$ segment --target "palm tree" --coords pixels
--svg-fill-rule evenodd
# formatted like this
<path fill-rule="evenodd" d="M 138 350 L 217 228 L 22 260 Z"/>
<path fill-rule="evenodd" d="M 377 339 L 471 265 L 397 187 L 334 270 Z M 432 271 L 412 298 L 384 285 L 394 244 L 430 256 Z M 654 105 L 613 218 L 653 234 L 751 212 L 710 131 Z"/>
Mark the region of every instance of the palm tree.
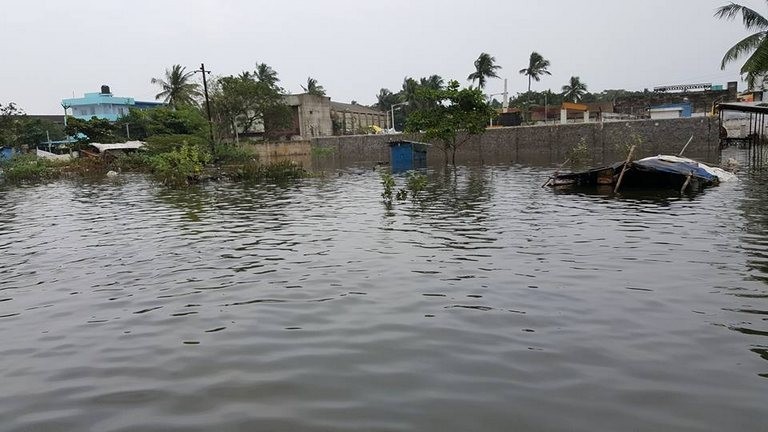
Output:
<path fill-rule="evenodd" d="M 311 77 L 308 77 L 307 82 L 307 86 L 301 86 L 306 93 L 318 96 L 326 96 L 325 90 L 322 86 L 318 84 L 317 80 Z"/>
<path fill-rule="evenodd" d="M 520 70 L 519 73 L 528 76 L 528 91 L 530 92 L 532 80 L 540 81 L 542 75 L 552 75 L 547 69 L 550 65 L 549 60 L 544 59 L 538 52 L 532 52 L 530 56 L 528 67 Z"/>
<path fill-rule="evenodd" d="M 441 76 L 437 75 L 432 75 L 426 78 L 424 77 L 420 78 L 419 86 L 430 89 L 435 90 L 439 90 L 443 88 L 444 84 L 444 80 Z"/>
<path fill-rule="evenodd" d="M 160 78 L 152 78 L 150 83 L 159 85 L 164 90 L 155 96 L 156 100 L 164 99 L 163 101 L 172 107 L 177 108 L 183 106 L 197 106 L 196 98 L 200 97 L 199 84 L 190 82 L 192 76 L 195 71 L 185 72 L 186 68 L 176 64 L 170 70 L 166 69 L 164 79 Z"/>
<path fill-rule="evenodd" d="M 271 87 L 275 85 L 279 80 L 276 72 L 269 66 L 265 63 L 258 63 L 257 61 L 254 75 L 257 80 L 265 83 Z"/>
<path fill-rule="evenodd" d="M 573 102 L 577 102 L 586 94 L 587 90 L 586 84 L 581 82 L 579 76 L 571 76 L 569 84 L 563 86 L 562 89 L 563 93 L 562 93 L 564 100 L 568 100 Z"/>
<path fill-rule="evenodd" d="M 743 24 L 748 31 L 758 31 L 737 43 L 726 52 L 721 63 L 721 69 L 724 69 L 727 64 L 745 55 L 752 53 L 740 69 L 741 74 L 746 74 L 746 80 L 750 88 L 754 87 L 756 76 L 768 71 L 768 20 L 753 9 L 735 3 L 731 3 L 717 9 L 714 16 L 721 19 L 733 19 L 741 13 Z"/>
<path fill-rule="evenodd" d="M 496 58 L 486 53 L 481 53 L 477 60 L 475 60 L 474 65 L 476 70 L 469 75 L 467 79 L 474 83 L 474 81 L 478 81 L 478 88 L 484 88 L 486 83 L 486 78 L 498 78 L 496 71 L 497 69 L 501 69 L 501 66 L 495 65 Z"/>

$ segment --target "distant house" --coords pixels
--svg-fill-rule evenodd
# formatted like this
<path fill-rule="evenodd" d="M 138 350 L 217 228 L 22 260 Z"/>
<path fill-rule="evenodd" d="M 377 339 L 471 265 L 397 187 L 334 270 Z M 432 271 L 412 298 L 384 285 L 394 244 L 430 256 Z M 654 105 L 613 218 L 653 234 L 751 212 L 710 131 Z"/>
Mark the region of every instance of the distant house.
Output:
<path fill-rule="evenodd" d="M 77 118 L 87 120 L 94 117 L 115 121 L 120 117 L 128 114 L 131 108 L 142 109 L 149 109 L 164 105 L 163 103 L 157 102 L 150 102 L 136 101 L 132 98 L 128 97 L 115 97 L 111 92 L 109 86 L 102 85 L 100 93 L 85 93 L 84 97 L 63 99 L 62 106 L 71 109 L 71 115 Z"/>
<path fill-rule="evenodd" d="M 376 126 L 382 129 L 388 128 L 387 112 L 377 110 L 358 104 L 350 104 L 330 101 L 330 107 L 331 111 L 330 115 L 334 126 L 334 135 L 343 135 L 368 133 L 368 129 L 372 126 Z"/>
<path fill-rule="evenodd" d="M 650 118 L 655 120 L 659 119 L 682 118 L 688 118 L 692 116 L 692 104 L 688 102 L 683 102 L 681 103 L 672 103 L 659 105 L 650 107 L 649 110 Z"/>

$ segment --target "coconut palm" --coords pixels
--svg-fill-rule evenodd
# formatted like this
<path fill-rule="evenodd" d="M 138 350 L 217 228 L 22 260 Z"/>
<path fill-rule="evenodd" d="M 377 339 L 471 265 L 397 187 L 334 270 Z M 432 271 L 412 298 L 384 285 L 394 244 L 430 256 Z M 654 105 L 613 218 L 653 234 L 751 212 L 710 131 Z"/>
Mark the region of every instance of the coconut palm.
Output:
<path fill-rule="evenodd" d="M 254 75 L 257 80 L 265 83 L 271 87 L 275 85 L 279 80 L 276 72 L 269 66 L 265 63 L 258 63 L 257 61 Z"/>
<path fill-rule="evenodd" d="M 318 84 L 317 80 L 311 77 L 308 77 L 307 82 L 307 86 L 301 86 L 306 93 L 318 96 L 326 96 L 325 90 L 322 86 Z"/>
<path fill-rule="evenodd" d="M 424 88 L 428 88 L 434 90 L 441 90 L 444 86 L 444 80 L 441 76 L 437 75 L 432 75 L 426 78 L 424 77 L 420 78 L 419 82 L 419 86 Z"/>
<path fill-rule="evenodd" d="M 530 92 L 532 80 L 540 81 L 542 75 L 552 75 L 547 69 L 550 65 L 549 60 L 544 59 L 538 52 L 532 52 L 530 56 L 528 67 L 520 70 L 519 73 L 528 76 L 528 91 Z"/>
<path fill-rule="evenodd" d="M 724 69 L 727 64 L 743 56 L 750 55 L 741 68 L 740 72 L 746 75 L 746 79 L 750 88 L 754 87 L 755 80 L 758 75 L 768 72 L 768 19 L 752 9 L 735 3 L 731 3 L 717 9 L 714 16 L 721 19 L 733 19 L 740 14 L 744 25 L 747 30 L 756 32 L 738 42 L 726 52 L 721 62 L 721 69 Z"/>
<path fill-rule="evenodd" d="M 496 71 L 497 69 L 501 69 L 501 66 L 495 65 L 496 59 L 487 53 L 481 53 L 480 55 L 474 63 L 475 71 L 469 75 L 467 79 L 473 83 L 478 80 L 478 88 L 484 88 L 486 83 L 486 78 L 498 78 Z"/>
<path fill-rule="evenodd" d="M 150 83 L 159 85 L 163 90 L 155 96 L 156 100 L 161 100 L 174 108 L 182 106 L 193 106 L 197 105 L 196 98 L 200 97 L 199 84 L 190 82 L 194 71 L 186 72 L 186 68 L 176 64 L 170 70 L 166 69 L 164 78 L 152 78 Z"/>
<path fill-rule="evenodd" d="M 587 88 L 586 84 L 581 82 L 579 76 L 572 76 L 570 79 L 569 84 L 562 86 L 562 94 L 564 99 L 569 101 L 576 102 L 580 101 L 583 96 L 587 93 Z"/>

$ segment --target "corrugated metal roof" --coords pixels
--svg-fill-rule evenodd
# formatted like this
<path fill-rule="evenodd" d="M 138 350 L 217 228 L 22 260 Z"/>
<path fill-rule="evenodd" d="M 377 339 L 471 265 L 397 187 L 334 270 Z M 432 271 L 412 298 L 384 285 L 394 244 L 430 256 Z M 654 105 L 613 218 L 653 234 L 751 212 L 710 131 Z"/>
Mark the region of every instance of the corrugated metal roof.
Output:
<path fill-rule="evenodd" d="M 372 108 L 357 104 L 350 104 L 331 101 L 331 109 L 335 111 L 347 111 L 357 113 L 371 114 L 382 115 L 386 115 L 386 112 L 377 110 Z"/>

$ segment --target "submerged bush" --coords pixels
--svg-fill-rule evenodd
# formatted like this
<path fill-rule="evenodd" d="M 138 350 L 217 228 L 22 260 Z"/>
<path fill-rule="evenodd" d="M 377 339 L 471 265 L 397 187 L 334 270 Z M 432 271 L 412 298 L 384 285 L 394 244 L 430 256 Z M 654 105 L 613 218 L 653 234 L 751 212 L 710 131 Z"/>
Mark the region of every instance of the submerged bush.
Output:
<path fill-rule="evenodd" d="M 307 176 L 307 173 L 301 165 L 291 161 L 283 161 L 266 164 L 261 164 L 255 161 L 252 161 L 247 163 L 226 167 L 226 176 L 233 180 L 242 181 L 258 181 L 263 180 L 280 181 L 284 181 L 302 178 Z"/>
<path fill-rule="evenodd" d="M 154 175 L 163 183 L 169 185 L 183 185 L 199 181 L 205 165 L 210 161 L 210 156 L 207 152 L 203 151 L 197 146 L 185 144 L 178 149 L 156 155 L 150 156 L 150 164 Z"/>
<path fill-rule="evenodd" d="M 151 155 L 155 155 L 163 153 L 167 153 L 173 151 L 178 150 L 184 146 L 198 147 L 200 151 L 208 151 L 209 146 L 206 140 L 196 135 L 176 134 L 171 134 L 169 135 L 157 135 L 149 136 L 146 140 L 147 145 L 146 146 L 147 152 Z"/>
<path fill-rule="evenodd" d="M 258 155 L 253 150 L 233 144 L 219 144 L 215 146 L 215 160 L 220 163 L 226 164 L 231 163 L 250 163 L 258 161 Z"/>
<path fill-rule="evenodd" d="M 3 172 L 3 177 L 7 180 L 13 182 L 32 181 L 36 181 L 52 179 L 60 175 L 55 163 L 39 157 L 33 154 L 28 155 L 18 155 L 0 164 Z"/>
<path fill-rule="evenodd" d="M 590 154 L 589 149 L 586 143 L 586 140 L 583 136 L 574 147 L 571 148 L 567 155 L 573 168 L 577 168 L 586 165 L 590 162 Z"/>

